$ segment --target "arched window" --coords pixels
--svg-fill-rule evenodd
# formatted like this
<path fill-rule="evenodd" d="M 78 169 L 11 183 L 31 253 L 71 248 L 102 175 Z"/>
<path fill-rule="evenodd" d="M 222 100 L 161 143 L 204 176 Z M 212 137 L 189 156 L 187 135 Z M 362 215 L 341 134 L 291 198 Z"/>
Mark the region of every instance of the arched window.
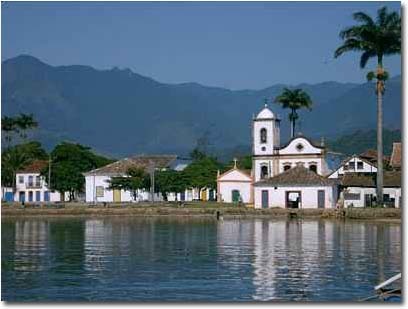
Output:
<path fill-rule="evenodd" d="M 317 173 L 317 166 L 315 164 L 311 164 L 309 167 L 309 170 L 313 171 L 313 172 Z"/>
<path fill-rule="evenodd" d="M 267 143 L 267 130 L 264 128 L 263 127 L 260 131 L 260 143 Z"/>
<path fill-rule="evenodd" d="M 291 166 L 287 164 L 288 165 L 284 165 L 283 169 L 285 170 L 283 171 L 286 171 L 290 169 L 291 167 Z"/>
<path fill-rule="evenodd" d="M 264 165 L 265 166 L 261 166 L 261 179 L 267 178 L 268 174 L 268 167 Z"/>

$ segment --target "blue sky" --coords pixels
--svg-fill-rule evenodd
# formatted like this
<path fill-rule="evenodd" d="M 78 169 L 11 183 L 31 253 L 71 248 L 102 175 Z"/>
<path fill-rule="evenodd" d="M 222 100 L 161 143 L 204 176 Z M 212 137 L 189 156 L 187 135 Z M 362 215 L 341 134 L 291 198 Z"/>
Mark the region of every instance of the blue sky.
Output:
<path fill-rule="evenodd" d="M 324 81 L 363 82 L 367 71 L 375 65 L 375 61 L 370 61 L 368 68 L 364 70 L 359 69 L 359 54 L 350 54 L 333 60 L 333 52 L 341 42 L 337 34 L 341 29 L 354 23 L 351 17 L 353 12 L 362 10 L 374 15 L 379 7 L 385 5 L 394 10 L 400 10 L 400 2 L 254 2 L 210 2 L 204 3 L 124 2 L 120 3 L 102 2 L 70 2 L 66 3 L 50 2 L 37 3 L 29 2 L 9 2 L 2 5 L 2 60 L 22 54 L 30 54 L 52 65 L 84 64 L 100 69 L 109 69 L 113 67 L 128 68 L 137 73 L 168 83 L 197 82 L 204 85 L 224 87 L 232 89 L 260 89 L 278 83 L 296 84 L 301 83 L 315 83 Z M 385 65 L 392 75 L 401 74 L 401 62 L 399 56 L 385 58 Z"/>

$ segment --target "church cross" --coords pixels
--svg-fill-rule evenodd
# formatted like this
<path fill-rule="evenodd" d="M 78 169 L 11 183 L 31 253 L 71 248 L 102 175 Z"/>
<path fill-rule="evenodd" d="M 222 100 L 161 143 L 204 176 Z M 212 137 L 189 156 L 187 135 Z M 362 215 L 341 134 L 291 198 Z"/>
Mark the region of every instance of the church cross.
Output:
<path fill-rule="evenodd" d="M 237 168 L 237 161 L 239 161 L 235 158 L 233 159 L 234 163 L 234 168 Z"/>

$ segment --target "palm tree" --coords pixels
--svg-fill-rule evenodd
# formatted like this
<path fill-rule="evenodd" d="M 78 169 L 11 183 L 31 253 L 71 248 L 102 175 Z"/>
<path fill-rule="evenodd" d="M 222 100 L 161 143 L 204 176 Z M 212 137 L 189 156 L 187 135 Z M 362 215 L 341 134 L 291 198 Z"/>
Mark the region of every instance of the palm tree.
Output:
<path fill-rule="evenodd" d="M 18 148 L 15 147 L 4 152 L 3 152 L 1 165 L 2 167 L 2 185 L 10 185 L 15 191 L 16 185 L 16 175 L 17 171 L 24 167 L 32 161 L 30 157 Z"/>
<path fill-rule="evenodd" d="M 11 143 L 13 135 L 17 130 L 16 122 L 14 118 L 5 116 L 2 118 L 1 125 L 1 129 L 4 133 L 5 137 L 5 141 L 7 142 L 7 147 L 8 149 L 11 145 Z"/>
<path fill-rule="evenodd" d="M 38 127 L 38 123 L 34 118 L 33 114 L 26 114 L 22 113 L 15 119 L 19 132 L 20 130 L 20 137 L 24 139 L 28 136 L 27 135 L 26 131 Z"/>
<path fill-rule="evenodd" d="M 275 100 L 276 102 L 282 105 L 283 108 L 287 108 L 291 110 L 289 115 L 289 119 L 291 122 L 291 137 L 293 138 L 295 135 L 295 127 L 296 121 L 299 117 L 297 110 L 302 108 L 306 108 L 310 110 L 313 103 L 310 97 L 306 92 L 301 89 L 297 89 L 291 90 L 285 87 L 283 91 Z"/>
<path fill-rule="evenodd" d="M 387 7 L 382 7 L 377 12 L 377 16 L 375 20 L 363 12 L 358 12 L 353 14 L 354 19 L 359 24 L 343 29 L 340 33 L 340 37 L 343 41 L 342 45 L 336 49 L 334 56 L 336 58 L 344 53 L 352 51 L 361 52 L 360 63 L 360 68 L 364 68 L 370 58 L 377 58 L 377 68 L 376 72 L 369 72 L 366 77 L 370 81 L 376 78 L 377 112 L 377 204 L 383 205 L 383 152 L 382 123 L 383 113 L 382 109 L 383 97 L 385 90 L 385 82 L 388 78 L 388 74 L 383 67 L 383 60 L 384 56 L 396 54 L 400 54 L 401 50 L 401 20 L 400 15 L 396 12 L 388 12 Z"/>

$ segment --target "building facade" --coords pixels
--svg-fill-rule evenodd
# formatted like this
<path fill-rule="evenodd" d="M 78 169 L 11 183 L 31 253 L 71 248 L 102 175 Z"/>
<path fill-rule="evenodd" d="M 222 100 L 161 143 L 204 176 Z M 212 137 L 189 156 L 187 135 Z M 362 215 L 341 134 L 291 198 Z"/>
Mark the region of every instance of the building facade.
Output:
<path fill-rule="evenodd" d="M 61 201 L 61 194 L 55 191 L 49 190 L 45 178 L 41 175 L 41 171 L 48 165 L 48 161 L 36 160 L 21 170 L 17 171 L 16 176 L 16 188 L 14 196 L 14 201 L 19 202 L 56 202 Z"/>

